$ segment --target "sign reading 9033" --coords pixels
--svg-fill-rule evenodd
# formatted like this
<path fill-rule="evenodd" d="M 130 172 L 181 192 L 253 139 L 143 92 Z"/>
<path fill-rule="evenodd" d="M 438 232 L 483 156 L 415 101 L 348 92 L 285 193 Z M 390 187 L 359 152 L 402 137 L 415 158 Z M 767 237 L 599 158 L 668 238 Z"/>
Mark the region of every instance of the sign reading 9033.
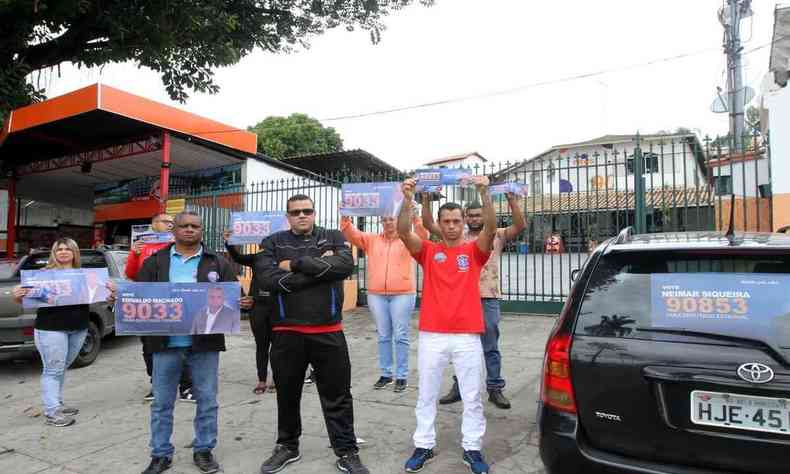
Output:
<path fill-rule="evenodd" d="M 182 320 L 184 313 L 184 308 L 183 299 L 179 298 L 173 298 L 166 302 L 149 302 L 125 301 L 120 304 L 120 311 L 122 320 L 126 322 L 135 321 L 170 321 L 174 322 Z"/>

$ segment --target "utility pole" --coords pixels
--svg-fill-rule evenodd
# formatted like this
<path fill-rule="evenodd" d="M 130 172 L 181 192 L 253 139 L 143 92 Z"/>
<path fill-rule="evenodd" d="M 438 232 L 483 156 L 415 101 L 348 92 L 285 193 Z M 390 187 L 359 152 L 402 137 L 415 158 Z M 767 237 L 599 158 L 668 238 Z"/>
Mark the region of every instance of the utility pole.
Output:
<path fill-rule="evenodd" d="M 724 0 L 725 4 L 719 12 L 719 19 L 724 28 L 724 51 L 727 56 L 728 73 L 727 80 L 728 105 L 730 117 L 730 125 L 729 130 L 731 137 L 731 144 L 736 152 L 743 149 L 745 94 L 743 83 L 742 57 L 741 56 L 742 48 L 740 34 L 740 28 L 741 20 L 752 14 L 750 6 L 752 0 Z"/>

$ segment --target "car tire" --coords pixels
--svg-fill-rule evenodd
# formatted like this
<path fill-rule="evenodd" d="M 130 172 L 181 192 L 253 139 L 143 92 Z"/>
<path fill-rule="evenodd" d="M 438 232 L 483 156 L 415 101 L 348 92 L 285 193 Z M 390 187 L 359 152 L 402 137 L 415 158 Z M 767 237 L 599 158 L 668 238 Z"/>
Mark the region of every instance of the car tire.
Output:
<path fill-rule="evenodd" d="M 89 324 L 88 333 L 79 354 L 72 365 L 73 368 L 85 367 L 93 363 L 97 358 L 101 348 L 102 339 L 100 330 L 96 323 L 92 321 Z"/>

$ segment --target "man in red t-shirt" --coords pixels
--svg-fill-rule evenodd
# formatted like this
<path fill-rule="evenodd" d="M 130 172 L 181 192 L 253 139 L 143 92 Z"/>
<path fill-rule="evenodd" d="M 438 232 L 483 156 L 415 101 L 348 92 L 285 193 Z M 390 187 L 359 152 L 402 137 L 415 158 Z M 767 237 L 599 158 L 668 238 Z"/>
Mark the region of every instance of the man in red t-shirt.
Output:
<path fill-rule="evenodd" d="M 439 209 L 438 222 L 443 242 L 437 243 L 419 238 L 411 229 L 412 203 L 416 182 L 408 178 L 403 184 L 404 204 L 401 209 L 398 222 L 399 236 L 417 262 L 423 267 L 424 277 L 419 323 L 418 367 L 419 373 L 419 391 L 416 409 L 417 425 L 413 438 L 416 450 L 405 466 L 406 472 L 417 472 L 434 457 L 433 449 L 436 443 L 435 423 L 440 386 L 444 370 L 451 361 L 454 366 L 464 406 L 462 429 L 463 460 L 475 474 L 488 473 L 488 467 L 480 451 L 486 424 L 481 396 L 483 367 L 481 336 L 485 329 L 479 287 L 480 274 L 489 257 L 496 231 L 496 218 L 488 188 L 488 177 L 476 176 L 470 179 L 481 197 L 484 225 L 476 241 L 465 241 L 463 210 L 457 203 L 446 203 Z"/>
<path fill-rule="evenodd" d="M 143 264 L 146 259 L 160 250 L 170 245 L 170 242 L 154 243 L 143 243 L 140 239 L 133 243 L 126 262 L 125 271 L 127 278 L 134 281 Z M 153 232 L 172 232 L 174 224 L 174 218 L 167 214 L 162 213 L 154 216 L 151 222 L 151 227 Z M 182 401 L 195 402 L 191 391 L 191 375 L 188 369 L 185 365 L 182 371 L 182 376 L 179 385 L 180 398 Z M 153 355 L 147 346 L 145 337 L 141 337 L 143 344 L 143 358 L 145 362 L 147 374 L 151 378 L 153 371 Z M 150 390 L 144 397 L 144 401 L 153 401 L 153 391 Z"/>

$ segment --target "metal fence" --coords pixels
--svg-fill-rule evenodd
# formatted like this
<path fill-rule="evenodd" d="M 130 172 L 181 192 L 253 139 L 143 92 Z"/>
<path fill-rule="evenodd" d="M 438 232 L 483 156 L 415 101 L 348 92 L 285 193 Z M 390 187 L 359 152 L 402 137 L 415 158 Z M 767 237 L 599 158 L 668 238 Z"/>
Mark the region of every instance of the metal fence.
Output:
<path fill-rule="evenodd" d="M 582 265 L 592 249 L 629 225 L 641 233 L 725 230 L 732 214 L 734 229 L 742 231 L 771 231 L 773 224 L 771 220 L 770 153 L 767 137 L 751 136 L 743 150 L 730 150 L 725 140 L 699 139 L 694 135 L 612 136 L 590 142 L 553 148 L 532 159 L 505 163 L 464 162 L 457 165 L 488 176 L 495 182 L 515 181 L 529 185 L 528 195 L 518 200 L 521 212 L 526 214 L 527 228 L 513 241 L 508 243 L 500 261 L 501 290 L 504 310 L 524 312 L 557 312 L 571 288 L 571 273 Z M 311 174 L 267 181 L 246 186 L 207 193 L 193 192 L 187 199 L 187 207 L 203 214 L 208 245 L 221 248 L 221 233 L 228 225 L 231 210 L 266 211 L 285 210 L 288 197 L 299 192 L 315 199 L 318 225 L 335 228 L 340 224 L 337 210 L 342 183 L 358 182 L 401 181 L 411 172 L 359 176 L 344 170 L 326 175 Z M 477 199 L 475 189 L 459 186 L 444 187 L 434 211 L 444 202 L 453 201 L 464 205 Z M 512 213 L 503 196 L 494 199 L 500 227 L 511 225 Z M 357 273 L 360 301 L 364 304 L 367 260 L 363 252 L 359 252 Z M 357 217 L 356 226 L 366 232 L 381 232 L 380 219 Z"/>

